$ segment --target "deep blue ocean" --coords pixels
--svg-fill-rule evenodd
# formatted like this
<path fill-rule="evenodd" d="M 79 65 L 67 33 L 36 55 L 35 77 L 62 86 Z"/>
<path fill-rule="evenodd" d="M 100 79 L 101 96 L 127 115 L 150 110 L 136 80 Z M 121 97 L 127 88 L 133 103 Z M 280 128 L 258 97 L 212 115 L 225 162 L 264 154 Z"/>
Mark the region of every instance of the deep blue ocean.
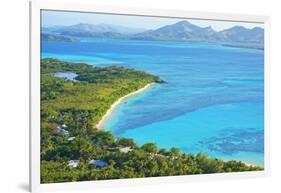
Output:
<path fill-rule="evenodd" d="M 206 153 L 211 156 L 227 160 L 234 159 L 260 165 L 264 165 L 264 55 L 263 50 L 229 47 L 214 44 L 162 41 L 145 41 L 98 39 L 84 39 L 80 42 L 43 42 L 41 48 L 42 58 L 51 57 L 74 62 L 83 62 L 99 66 L 119 65 L 131 68 L 139 69 L 158 76 L 168 83 L 154 85 L 142 93 L 129 98 L 121 103 L 107 120 L 103 128 L 111 131 L 117 136 L 122 136 L 132 138 L 140 145 L 150 142 L 155 142 L 159 147 L 164 148 L 178 147 L 185 153 Z"/>

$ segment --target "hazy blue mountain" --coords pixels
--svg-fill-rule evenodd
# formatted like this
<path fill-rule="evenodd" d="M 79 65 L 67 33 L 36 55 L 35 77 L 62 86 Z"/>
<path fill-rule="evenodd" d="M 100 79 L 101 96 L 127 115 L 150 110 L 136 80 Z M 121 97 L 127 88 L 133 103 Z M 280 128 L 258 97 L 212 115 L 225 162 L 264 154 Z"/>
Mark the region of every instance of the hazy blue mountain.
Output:
<path fill-rule="evenodd" d="M 174 24 L 164 26 L 155 30 L 152 30 L 137 34 L 135 34 L 133 38 L 136 39 L 158 40 L 179 40 L 198 41 L 217 41 L 221 39 L 221 35 L 219 34 L 210 27 L 207 27 L 203 28 L 190 23 L 187 21 L 181 21 Z"/>
<path fill-rule="evenodd" d="M 261 28 L 257 27 L 250 29 L 248 29 L 242 26 L 235 26 L 233 27 L 219 32 L 219 34 L 223 36 L 224 39 L 230 42 L 239 42 L 246 43 L 244 42 L 251 43 L 263 44 L 264 40 L 264 30 Z"/>
<path fill-rule="evenodd" d="M 68 31 L 63 31 L 59 34 L 63 35 L 79 37 L 89 37 L 102 38 L 106 38 L 123 39 L 129 39 L 127 38 L 131 35 L 126 34 L 123 34 L 115 32 L 99 32 L 87 31 L 83 31 L 67 30 Z"/>
<path fill-rule="evenodd" d="M 76 42 L 80 40 L 76 38 L 64 37 L 65 36 L 51 34 L 41 33 L 41 41 L 54 41 L 69 42 Z"/>
<path fill-rule="evenodd" d="M 41 27 L 41 29 L 42 33 L 51 34 L 58 34 L 56 31 L 61 29 L 66 26 L 62 26 L 56 25 L 55 26 L 43 27 Z"/>
<path fill-rule="evenodd" d="M 98 34 L 106 34 L 119 36 L 123 35 L 122 36 L 126 35 L 127 36 L 132 34 L 139 33 L 145 31 L 145 29 L 135 28 L 131 28 L 123 26 L 118 25 L 98 24 L 98 25 L 83 23 L 79 23 L 79 24 L 68 26 L 60 26 L 44 27 L 43 26 L 42 31 L 48 31 L 53 33 L 57 33 L 63 35 L 84 36 L 95 36 Z"/>
<path fill-rule="evenodd" d="M 256 27 L 252 29 L 248 29 L 241 26 L 237 26 L 218 32 L 214 30 L 210 27 L 200 27 L 191 23 L 187 21 L 181 21 L 174 24 L 161 27 L 155 30 L 151 30 L 136 34 L 131 38 L 141 40 L 168 40 L 191 41 L 213 42 L 222 43 L 227 43 L 229 46 L 233 43 L 240 43 L 247 44 L 250 48 L 254 44 L 259 46 L 259 47 L 263 46 L 264 31 L 262 28 Z"/>

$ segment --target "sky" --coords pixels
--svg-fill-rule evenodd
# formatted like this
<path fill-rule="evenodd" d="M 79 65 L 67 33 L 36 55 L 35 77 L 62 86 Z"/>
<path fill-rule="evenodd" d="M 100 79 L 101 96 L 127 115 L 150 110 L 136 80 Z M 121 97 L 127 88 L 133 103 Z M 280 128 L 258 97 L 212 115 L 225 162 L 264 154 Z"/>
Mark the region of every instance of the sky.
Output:
<path fill-rule="evenodd" d="M 57 25 L 65 25 L 63 26 L 74 25 L 79 23 L 100 24 L 106 24 L 119 25 L 133 28 L 150 29 L 156 29 L 165 25 L 173 24 L 179 21 L 186 20 L 193 24 L 197 25 L 201 27 L 206 27 L 211 26 L 214 30 L 219 31 L 232 27 L 237 25 L 247 27 L 245 28 L 262 27 L 263 29 L 263 24 L 255 23 L 250 23 L 222 21 L 199 20 L 189 19 L 175 18 L 153 17 L 120 15 L 104 14 L 89 13 L 77 12 L 55 11 L 49 11 L 45 10 L 41 12 L 41 20 L 42 26 L 47 27 Z"/>

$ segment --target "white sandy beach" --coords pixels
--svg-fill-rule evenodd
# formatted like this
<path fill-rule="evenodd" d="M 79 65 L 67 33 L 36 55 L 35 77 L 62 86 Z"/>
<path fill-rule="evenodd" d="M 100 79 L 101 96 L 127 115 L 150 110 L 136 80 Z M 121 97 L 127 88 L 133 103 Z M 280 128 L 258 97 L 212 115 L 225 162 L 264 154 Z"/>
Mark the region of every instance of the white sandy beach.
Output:
<path fill-rule="evenodd" d="M 104 123 L 108 118 L 111 114 L 115 108 L 116 107 L 124 100 L 129 97 L 137 94 L 142 92 L 154 84 L 156 83 L 150 83 L 148 84 L 142 88 L 139 89 L 134 92 L 128 94 L 120 98 L 112 104 L 110 108 L 108 109 L 106 113 L 102 118 L 96 125 L 97 130 L 98 129 L 101 129 L 103 124 L 104 124 Z"/>

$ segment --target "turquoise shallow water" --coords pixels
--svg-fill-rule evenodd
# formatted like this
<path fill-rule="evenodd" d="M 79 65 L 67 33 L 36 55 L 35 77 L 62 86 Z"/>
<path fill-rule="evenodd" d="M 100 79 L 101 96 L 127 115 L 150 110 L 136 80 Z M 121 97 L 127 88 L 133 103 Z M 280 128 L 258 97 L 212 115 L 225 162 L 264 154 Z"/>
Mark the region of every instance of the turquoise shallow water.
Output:
<path fill-rule="evenodd" d="M 111 130 L 115 135 L 133 138 L 140 145 L 149 142 L 155 142 L 160 147 L 166 148 L 177 147 L 187 153 L 205 152 L 211 156 L 217 157 L 227 160 L 234 159 L 256 164 L 263 165 L 264 149 L 264 138 L 263 134 L 264 124 L 264 103 L 263 50 L 225 47 L 220 45 L 196 43 L 150 41 L 113 40 L 105 39 L 88 39 L 81 42 L 64 43 L 60 42 L 42 42 L 42 57 L 52 57 L 75 62 L 87 62 L 91 64 L 100 66 L 117 65 L 139 69 L 159 76 L 168 83 L 155 85 L 145 91 L 122 102 L 114 111 L 104 125 L 104 129 Z"/>

